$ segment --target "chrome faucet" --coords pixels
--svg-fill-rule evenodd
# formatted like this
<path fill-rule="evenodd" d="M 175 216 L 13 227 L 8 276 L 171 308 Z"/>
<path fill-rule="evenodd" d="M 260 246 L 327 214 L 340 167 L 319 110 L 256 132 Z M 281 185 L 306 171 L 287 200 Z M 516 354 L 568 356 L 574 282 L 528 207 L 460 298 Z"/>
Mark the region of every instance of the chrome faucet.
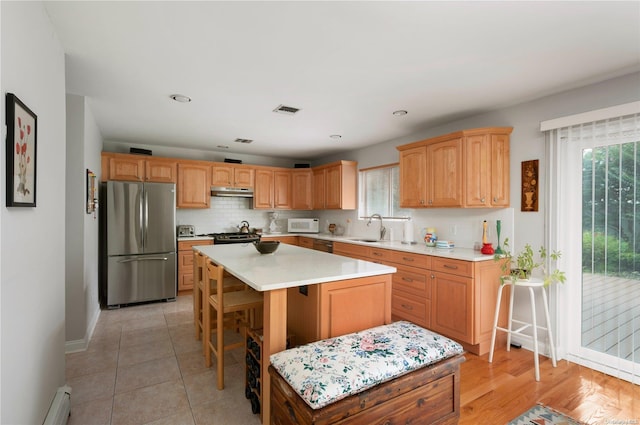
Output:
<path fill-rule="evenodd" d="M 376 218 L 380 220 L 380 236 L 379 240 L 383 240 L 386 233 L 386 229 L 383 224 L 381 215 L 376 213 L 371 215 L 367 224 L 367 226 L 370 226 L 373 218 Z"/>

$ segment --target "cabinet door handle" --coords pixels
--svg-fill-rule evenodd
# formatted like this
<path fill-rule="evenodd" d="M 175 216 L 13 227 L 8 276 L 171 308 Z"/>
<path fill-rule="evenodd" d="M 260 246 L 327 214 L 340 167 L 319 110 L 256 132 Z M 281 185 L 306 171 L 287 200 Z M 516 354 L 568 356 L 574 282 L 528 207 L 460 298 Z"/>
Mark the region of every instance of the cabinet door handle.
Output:
<path fill-rule="evenodd" d="M 414 260 L 413 258 L 407 257 L 403 257 L 403 260 L 409 262 L 413 262 Z"/>
<path fill-rule="evenodd" d="M 401 279 L 406 282 L 413 282 L 414 280 L 410 278 L 404 277 Z"/>
<path fill-rule="evenodd" d="M 373 255 L 378 256 L 382 256 L 382 253 L 377 252 L 373 252 Z"/>
<path fill-rule="evenodd" d="M 485 197 L 482 197 L 481 199 L 481 203 L 485 203 Z"/>
<path fill-rule="evenodd" d="M 401 305 L 404 309 L 409 310 L 413 310 L 413 307 L 409 305 L 403 304 Z"/>
<path fill-rule="evenodd" d="M 431 274 L 431 278 L 434 279 L 435 279 L 435 275 L 433 274 Z"/>
<path fill-rule="evenodd" d="M 495 196 L 493 199 L 494 204 L 496 201 L 497 203 L 497 199 Z"/>
<path fill-rule="evenodd" d="M 446 268 L 456 270 L 459 268 L 457 267 L 459 266 L 446 264 L 442 267 Z"/>

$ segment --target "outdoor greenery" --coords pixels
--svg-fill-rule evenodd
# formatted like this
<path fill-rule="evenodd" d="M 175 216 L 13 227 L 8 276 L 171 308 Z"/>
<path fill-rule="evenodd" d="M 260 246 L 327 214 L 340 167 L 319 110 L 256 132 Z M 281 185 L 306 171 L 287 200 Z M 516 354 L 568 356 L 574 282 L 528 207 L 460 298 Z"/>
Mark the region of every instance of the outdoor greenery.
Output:
<path fill-rule="evenodd" d="M 583 211 L 582 216 L 583 238 L 582 246 L 583 258 L 583 271 L 628 277 L 640 278 L 640 183 L 640 142 L 634 142 L 583 150 Z"/>

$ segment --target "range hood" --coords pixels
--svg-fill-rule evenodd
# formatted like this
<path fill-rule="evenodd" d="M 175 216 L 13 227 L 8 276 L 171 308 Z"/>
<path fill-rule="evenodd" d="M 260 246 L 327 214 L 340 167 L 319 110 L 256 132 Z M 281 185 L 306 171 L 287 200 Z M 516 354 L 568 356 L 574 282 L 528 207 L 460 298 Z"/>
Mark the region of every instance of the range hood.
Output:
<path fill-rule="evenodd" d="M 253 198 L 253 188 L 245 188 L 223 187 L 211 187 L 211 196 L 220 197 L 240 197 Z"/>

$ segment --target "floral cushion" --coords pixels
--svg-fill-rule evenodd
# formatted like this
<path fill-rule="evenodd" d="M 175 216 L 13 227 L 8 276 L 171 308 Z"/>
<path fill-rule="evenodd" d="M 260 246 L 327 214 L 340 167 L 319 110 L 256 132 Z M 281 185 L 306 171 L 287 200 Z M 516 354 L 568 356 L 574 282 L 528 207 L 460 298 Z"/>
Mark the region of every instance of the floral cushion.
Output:
<path fill-rule="evenodd" d="M 447 338 L 408 322 L 400 321 L 367 330 L 308 344 L 271 355 L 271 364 L 311 408 L 318 409 L 342 399 L 425 366 L 462 353 L 463 349 L 461 345 Z"/>

